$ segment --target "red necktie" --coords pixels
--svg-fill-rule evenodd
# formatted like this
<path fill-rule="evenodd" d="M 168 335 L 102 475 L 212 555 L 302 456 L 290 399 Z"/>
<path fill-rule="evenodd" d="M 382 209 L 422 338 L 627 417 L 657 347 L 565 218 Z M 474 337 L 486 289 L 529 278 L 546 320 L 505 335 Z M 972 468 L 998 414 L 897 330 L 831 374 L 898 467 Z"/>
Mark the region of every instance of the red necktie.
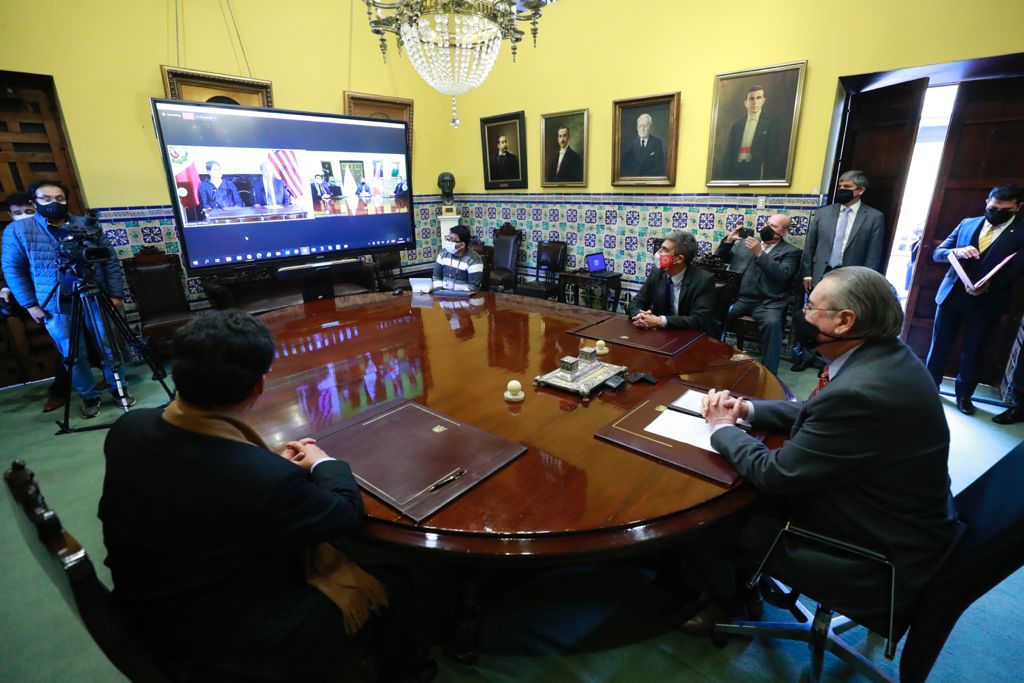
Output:
<path fill-rule="evenodd" d="M 808 400 L 812 399 L 816 396 L 826 387 L 830 380 L 829 375 L 829 369 L 827 365 L 823 372 L 819 378 L 818 384 L 816 388 L 810 395 Z"/>

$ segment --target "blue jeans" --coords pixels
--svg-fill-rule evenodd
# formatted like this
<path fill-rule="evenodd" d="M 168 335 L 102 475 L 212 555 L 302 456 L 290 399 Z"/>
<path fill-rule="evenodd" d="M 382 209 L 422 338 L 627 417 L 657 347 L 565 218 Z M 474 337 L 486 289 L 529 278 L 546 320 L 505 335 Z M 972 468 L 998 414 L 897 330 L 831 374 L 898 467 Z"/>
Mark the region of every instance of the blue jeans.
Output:
<path fill-rule="evenodd" d="M 83 332 L 79 339 L 76 357 L 71 372 L 71 381 L 76 390 L 83 399 L 88 400 L 98 398 L 101 393 L 97 389 L 88 358 L 88 349 Z M 62 357 L 66 358 L 69 354 L 72 316 L 68 313 L 52 314 L 45 321 L 47 330 L 54 341 Z M 113 391 L 116 387 L 112 367 L 104 358 L 103 365 L 104 376 Z M 123 375 L 121 381 L 124 386 Z"/>

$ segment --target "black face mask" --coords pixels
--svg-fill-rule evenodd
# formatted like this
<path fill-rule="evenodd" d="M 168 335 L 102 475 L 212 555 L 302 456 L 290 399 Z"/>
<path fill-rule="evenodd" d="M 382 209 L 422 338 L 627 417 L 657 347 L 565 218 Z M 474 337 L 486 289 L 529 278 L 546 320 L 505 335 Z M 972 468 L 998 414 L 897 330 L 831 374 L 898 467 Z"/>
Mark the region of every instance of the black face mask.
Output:
<path fill-rule="evenodd" d="M 854 191 L 849 189 L 840 189 L 835 190 L 834 197 L 835 202 L 844 205 L 851 201 L 854 197 Z"/>
<path fill-rule="evenodd" d="M 987 207 L 984 214 L 989 223 L 994 226 L 1000 225 L 1010 220 L 1014 215 L 1014 211 L 1009 209 L 999 209 L 995 207 Z"/>
<path fill-rule="evenodd" d="M 819 328 L 811 323 L 806 319 L 803 311 L 797 311 L 793 317 L 793 328 L 796 341 L 805 349 L 814 349 L 824 344 L 832 343 L 835 341 L 849 341 L 861 339 L 859 337 L 836 337 L 827 333 L 822 332 Z M 818 335 L 828 337 L 831 341 L 822 342 L 818 339 Z"/>
<path fill-rule="evenodd" d="M 759 235 L 762 241 L 767 242 L 774 240 L 777 236 L 773 228 L 769 226 L 764 226 L 759 231 Z"/>
<path fill-rule="evenodd" d="M 60 220 L 64 218 L 68 215 L 68 208 L 67 204 L 54 201 L 48 204 L 43 204 L 36 202 L 36 209 L 38 214 L 49 220 Z"/>

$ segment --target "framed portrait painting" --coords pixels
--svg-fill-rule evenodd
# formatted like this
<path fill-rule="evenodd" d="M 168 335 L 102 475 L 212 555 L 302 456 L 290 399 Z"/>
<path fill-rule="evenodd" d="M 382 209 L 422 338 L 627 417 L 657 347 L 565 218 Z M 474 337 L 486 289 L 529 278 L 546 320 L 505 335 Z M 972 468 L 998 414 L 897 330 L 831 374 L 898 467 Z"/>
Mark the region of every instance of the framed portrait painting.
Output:
<path fill-rule="evenodd" d="M 269 108 L 273 108 L 272 85 L 270 81 L 219 74 L 161 65 L 165 96 L 170 99 L 198 102 L 204 102 Z"/>
<path fill-rule="evenodd" d="M 649 186 L 670 186 L 675 184 L 678 136 L 678 117 L 680 92 L 638 98 L 615 100 L 613 106 L 612 185 Z"/>
<path fill-rule="evenodd" d="M 528 188 L 525 128 L 525 111 L 520 111 L 480 119 L 485 190 Z"/>
<path fill-rule="evenodd" d="M 345 114 L 394 121 L 407 121 L 408 146 L 411 154 L 413 146 L 413 121 L 414 101 L 410 99 L 344 91 Z"/>
<path fill-rule="evenodd" d="M 587 186 L 588 135 L 589 109 L 575 110 L 541 115 L 541 150 L 542 186 Z"/>
<path fill-rule="evenodd" d="M 706 183 L 710 186 L 789 186 L 791 182 L 796 136 L 806 64 L 802 61 L 717 75 L 715 81 Z"/>

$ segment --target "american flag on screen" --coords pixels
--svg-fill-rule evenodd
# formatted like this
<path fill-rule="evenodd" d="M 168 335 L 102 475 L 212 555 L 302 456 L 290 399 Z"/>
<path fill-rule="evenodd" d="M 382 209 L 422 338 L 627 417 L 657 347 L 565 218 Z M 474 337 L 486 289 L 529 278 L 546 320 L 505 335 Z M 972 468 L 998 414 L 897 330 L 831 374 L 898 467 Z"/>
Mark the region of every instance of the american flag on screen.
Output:
<path fill-rule="evenodd" d="M 275 150 L 268 155 L 268 160 L 275 170 L 276 175 L 283 181 L 293 197 L 300 197 L 303 193 L 303 183 L 298 168 L 298 162 L 295 152 L 291 150 Z"/>

